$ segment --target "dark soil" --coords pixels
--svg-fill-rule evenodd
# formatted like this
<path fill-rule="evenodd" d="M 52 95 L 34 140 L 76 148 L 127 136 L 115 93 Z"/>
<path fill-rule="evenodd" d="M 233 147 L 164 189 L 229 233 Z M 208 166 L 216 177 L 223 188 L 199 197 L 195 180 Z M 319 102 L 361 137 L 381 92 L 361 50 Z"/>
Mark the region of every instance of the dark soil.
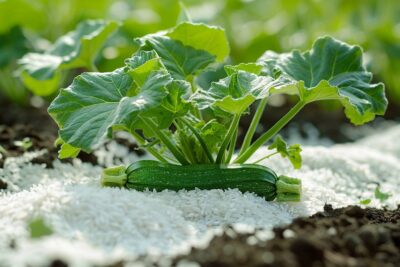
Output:
<path fill-rule="evenodd" d="M 31 162 L 35 164 L 45 164 L 47 168 L 52 168 L 52 163 L 57 157 L 57 153 L 58 149 L 53 145 L 57 137 L 57 126 L 47 113 L 45 108 L 20 107 L 12 104 L 3 103 L 0 108 L 0 144 L 7 152 L 0 161 L 0 167 L 2 167 L 4 163 L 4 159 L 11 156 L 13 157 L 21 155 L 26 151 L 22 147 L 14 145 L 16 141 L 20 141 L 28 137 L 32 143 L 31 147 L 27 149 L 28 151 L 33 150 L 40 150 L 44 149 L 48 152 L 43 155 L 33 159 Z M 97 159 L 93 156 L 83 152 L 78 156 L 82 161 L 97 164 Z"/>
<path fill-rule="evenodd" d="M 275 237 L 270 241 L 261 241 L 256 239 L 254 234 L 239 234 L 228 228 L 222 236 L 214 237 L 206 249 L 193 248 L 190 254 L 178 257 L 174 261 L 175 265 L 182 261 L 196 262 L 203 266 L 252 266 L 297 267 L 369 267 L 391 267 L 400 266 L 400 207 L 394 211 L 371 208 L 362 209 L 356 205 L 334 210 L 330 205 L 326 205 L 324 211 L 307 218 L 298 218 L 286 227 L 280 227 L 273 230 Z"/>
<path fill-rule="evenodd" d="M 54 145 L 54 141 L 56 140 L 58 127 L 48 114 L 45 108 L 22 107 L 7 103 L 0 103 L 0 146 L 5 149 L 7 153 L 2 155 L 0 159 L 0 168 L 2 168 L 6 157 L 13 157 L 22 155 L 25 152 L 23 148 L 15 145 L 15 142 L 28 138 L 32 141 L 32 145 L 27 151 L 40 150 L 44 149 L 48 152 L 31 160 L 32 164 L 45 164 L 47 168 L 53 168 L 52 162 L 58 157 L 58 149 Z M 144 151 L 139 149 L 137 145 L 123 138 L 114 138 L 118 143 L 128 148 L 128 151 L 143 155 Z M 89 154 L 81 151 L 78 157 L 84 162 L 88 162 L 98 166 L 97 158 L 93 154 Z M 4 189 L 6 184 L 0 181 L 0 189 Z M 69 159 L 61 160 L 67 163 L 72 161 Z"/>

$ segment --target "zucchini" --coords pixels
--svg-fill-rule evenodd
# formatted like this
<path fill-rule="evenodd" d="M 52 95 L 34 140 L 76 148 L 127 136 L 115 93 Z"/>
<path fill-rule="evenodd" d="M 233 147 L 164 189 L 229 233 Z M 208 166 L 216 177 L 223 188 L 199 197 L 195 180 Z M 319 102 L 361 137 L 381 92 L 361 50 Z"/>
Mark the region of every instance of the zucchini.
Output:
<path fill-rule="evenodd" d="M 276 198 L 279 201 L 299 201 L 301 192 L 301 183 L 299 179 L 282 176 L 277 176 L 274 171 L 264 166 L 253 164 L 242 164 L 224 165 L 210 164 L 188 165 L 183 166 L 149 160 L 142 160 L 134 163 L 125 168 L 125 166 L 120 166 L 104 169 L 102 175 L 101 180 L 102 186 L 117 186 L 140 191 L 149 190 L 161 191 L 166 189 L 176 191 L 184 189 L 188 190 L 199 189 L 207 190 L 212 189 L 223 189 L 236 188 L 242 192 L 251 192 L 266 199 L 267 201 L 271 201 Z"/>

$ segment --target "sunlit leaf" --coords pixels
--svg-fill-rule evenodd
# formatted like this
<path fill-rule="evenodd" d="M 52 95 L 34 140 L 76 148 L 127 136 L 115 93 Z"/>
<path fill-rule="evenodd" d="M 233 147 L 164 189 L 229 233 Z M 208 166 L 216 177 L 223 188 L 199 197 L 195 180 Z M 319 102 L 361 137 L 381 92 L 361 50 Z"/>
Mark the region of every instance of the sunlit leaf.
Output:
<path fill-rule="evenodd" d="M 181 41 L 185 46 L 189 46 L 199 50 L 203 50 L 216 57 L 216 61 L 222 61 L 228 56 L 230 51 L 229 46 L 225 32 L 225 30 L 219 27 L 198 23 L 183 22 L 185 23 L 181 23 L 167 33 L 166 35 L 170 37 L 171 39 Z"/>
<path fill-rule="evenodd" d="M 261 64 L 253 63 L 241 63 L 237 65 L 228 65 L 224 66 L 224 68 L 228 76 L 233 74 L 234 73 L 239 71 L 240 70 L 244 71 L 258 75 L 261 73 L 263 67 Z"/>
<path fill-rule="evenodd" d="M 259 63 L 264 65 L 263 74 L 273 77 L 281 84 L 292 85 L 281 88 L 277 87 L 271 91 L 271 94 L 276 93 L 297 94 L 306 103 L 322 100 L 339 100 L 345 108 L 345 113 L 352 123 L 357 124 L 362 124 L 371 120 L 377 115 L 383 115 L 387 106 L 387 101 L 384 92 L 384 87 L 383 83 L 371 84 L 372 74 L 365 69 L 362 60 L 362 51 L 360 47 L 356 46 L 352 46 L 329 37 L 324 37 L 318 39 L 314 44 L 312 49 L 303 53 L 296 51 L 290 53 L 278 54 L 268 51 L 259 59 Z"/>
<path fill-rule="evenodd" d="M 222 61 L 229 53 L 229 48 L 224 30 L 217 27 L 194 23 L 184 22 L 175 27 L 170 30 L 144 36 L 136 39 L 143 50 L 155 50 L 162 59 L 165 66 L 174 78 L 184 80 L 189 76 L 195 74 L 217 60 Z"/>
<path fill-rule="evenodd" d="M 133 128 L 138 119 L 138 115 L 144 112 L 158 107 L 167 94 L 165 87 L 171 81 L 169 75 L 161 72 L 152 72 L 144 84 L 137 90 L 135 95 L 131 96 L 127 96 L 133 85 L 133 80 L 129 74 L 125 73 L 123 69 L 119 69 L 115 71 L 107 73 L 84 73 L 76 78 L 72 84 L 67 88 L 62 90 L 59 95 L 52 103 L 49 108 L 49 112 L 58 124 L 60 128 L 59 135 L 65 142 L 75 147 L 88 152 L 101 143 L 108 134 L 111 128 L 115 126 L 129 130 Z"/>
<path fill-rule="evenodd" d="M 268 97 L 269 93 L 269 89 L 275 85 L 274 80 L 270 77 L 258 76 L 254 74 L 240 70 L 217 82 L 212 83 L 208 90 L 199 90 L 192 98 L 199 107 L 200 109 L 213 108 L 219 108 L 226 112 L 233 114 L 241 114 L 257 99 Z"/>

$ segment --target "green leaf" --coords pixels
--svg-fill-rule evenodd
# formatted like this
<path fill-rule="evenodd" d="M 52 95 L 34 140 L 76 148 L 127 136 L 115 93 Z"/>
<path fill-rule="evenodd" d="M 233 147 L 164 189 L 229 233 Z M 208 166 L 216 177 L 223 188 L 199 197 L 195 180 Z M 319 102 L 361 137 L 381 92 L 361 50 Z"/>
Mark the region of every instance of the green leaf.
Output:
<path fill-rule="evenodd" d="M 193 95 L 192 100 L 197 103 L 197 104 L 200 109 L 213 108 L 218 108 L 231 114 L 241 114 L 257 99 L 268 97 L 269 93 L 269 89 L 275 85 L 274 80 L 270 77 L 259 76 L 240 70 L 217 82 L 212 83 L 208 91 L 200 90 Z"/>
<path fill-rule="evenodd" d="M 35 219 L 30 221 L 28 226 L 30 234 L 31 239 L 35 239 L 39 238 L 53 234 L 53 230 L 48 226 L 42 218 L 37 218 Z"/>
<path fill-rule="evenodd" d="M 230 51 L 229 46 L 225 32 L 225 30 L 219 27 L 198 23 L 185 22 L 178 25 L 174 28 L 169 31 L 166 35 L 170 37 L 171 39 L 179 41 L 186 46 L 189 46 L 199 50 L 203 50 L 216 57 L 216 61 L 222 61 L 228 56 Z"/>
<path fill-rule="evenodd" d="M 70 145 L 88 152 L 101 143 L 106 136 L 112 132 L 112 128 L 131 130 L 135 128 L 136 124 L 140 118 L 139 115 L 147 111 L 158 108 L 167 94 L 165 86 L 172 81 L 169 75 L 160 71 L 155 71 L 151 73 L 146 81 L 140 88 L 136 88 L 134 96 L 131 89 L 135 86 L 132 77 L 122 69 L 115 70 L 117 71 L 106 73 L 84 73 L 75 78 L 72 84 L 67 88 L 62 90 L 59 95 L 51 104 L 48 110 L 50 114 L 60 127 L 59 135 L 64 141 Z"/>
<path fill-rule="evenodd" d="M 154 50 L 148 51 L 140 50 L 130 58 L 125 61 L 125 63 L 130 70 L 128 72 L 132 77 L 138 86 L 142 86 L 147 79 L 149 74 L 153 71 L 158 70 L 165 70 L 166 71 L 164 66 L 161 61 L 161 59 Z"/>
<path fill-rule="evenodd" d="M 191 104 L 187 100 L 190 94 L 191 88 L 190 83 L 182 80 L 175 80 L 167 86 L 168 93 L 167 97 L 162 101 L 162 108 L 170 113 L 175 117 L 184 116 L 191 107 Z"/>
<path fill-rule="evenodd" d="M 165 66 L 174 78 L 184 80 L 190 75 L 194 75 L 215 61 L 222 61 L 229 53 L 229 48 L 224 30 L 220 28 L 206 25 L 184 22 L 175 27 L 170 30 L 148 35 L 135 39 L 139 44 L 143 50 L 155 50 L 161 58 Z"/>
<path fill-rule="evenodd" d="M 280 135 L 277 135 L 273 143 L 267 148 L 271 150 L 274 149 L 284 158 L 288 157 L 294 168 L 297 169 L 301 168 L 302 162 L 301 152 L 302 150 L 299 144 L 295 144 L 288 146 L 287 144 Z"/>
<path fill-rule="evenodd" d="M 387 200 L 391 195 L 390 193 L 385 193 L 380 190 L 380 186 L 378 185 L 375 190 L 374 193 L 375 198 L 380 200 L 380 202 L 383 202 Z"/>
<path fill-rule="evenodd" d="M 114 22 L 105 22 L 101 20 L 89 20 L 80 23 L 75 31 L 70 32 L 60 38 L 47 50 L 43 54 L 35 53 L 29 53 L 22 58 L 19 62 L 20 66 L 20 74 L 23 81 L 28 88 L 34 93 L 38 95 L 44 96 L 52 94 L 57 88 L 60 81 L 61 70 L 83 67 L 90 69 L 98 53 L 108 38 L 118 27 L 118 23 Z"/>
<path fill-rule="evenodd" d="M 60 150 L 58 152 L 58 158 L 62 159 L 71 158 L 75 158 L 79 155 L 80 149 L 72 146 L 71 145 L 66 143 L 59 137 L 58 137 L 55 142 L 54 145 L 56 147 L 60 146 Z"/>
<path fill-rule="evenodd" d="M 157 125 L 162 129 L 168 128 L 171 124 L 174 118 L 185 115 L 192 106 L 187 100 L 190 94 L 191 89 L 191 85 L 187 82 L 183 80 L 174 80 L 166 86 L 167 96 L 163 100 L 160 107 L 142 115 L 145 116 L 149 116 L 153 117 Z M 136 54 L 125 62 L 128 68 L 129 68 L 128 73 L 133 77 L 134 81 L 139 87 L 143 85 L 148 78 L 149 74 L 157 70 L 166 73 L 168 73 L 161 60 L 161 59 L 154 50 L 148 51 L 139 50 Z M 150 137 L 148 130 L 146 136 Z"/>
<path fill-rule="evenodd" d="M 301 100 L 307 103 L 315 101 L 332 99 L 340 101 L 345 109 L 345 113 L 352 123 L 357 124 L 362 124 L 372 120 L 375 116 L 384 114 L 387 106 L 387 101 L 384 92 L 384 85 L 381 83 L 375 84 L 371 84 L 372 74 L 365 69 L 362 60 L 362 49 L 358 46 L 352 46 L 329 37 L 318 38 L 311 50 L 302 53 L 298 51 L 294 51 L 290 53 L 280 54 L 268 51 L 259 59 L 259 63 L 264 65 L 263 73 L 276 79 L 278 84 L 287 85 L 285 88 L 275 87 L 270 93 L 275 93 L 298 94 Z"/>
<path fill-rule="evenodd" d="M 258 75 L 261 73 L 263 67 L 261 64 L 255 63 L 241 63 L 237 65 L 228 65 L 224 66 L 224 68 L 228 76 L 229 76 L 240 70 L 244 71 Z"/>
<path fill-rule="evenodd" d="M 197 50 L 191 47 L 185 46 L 180 42 L 164 36 L 160 36 L 152 35 L 151 37 L 147 37 L 141 48 L 147 50 L 155 50 L 162 59 L 164 65 L 175 79 L 184 80 L 187 76 L 195 74 L 209 65 L 214 62 L 215 58 L 214 56 L 202 50 Z"/>
<path fill-rule="evenodd" d="M 218 152 L 220 144 L 222 143 L 227 132 L 227 127 L 216 120 L 212 119 L 203 126 L 202 126 L 200 130 L 200 134 L 205 141 L 205 142 L 207 146 L 211 152 L 212 153 Z"/>
<path fill-rule="evenodd" d="M 191 108 L 192 108 L 192 104 L 186 99 L 188 99 L 191 88 L 189 83 L 185 81 L 181 80 L 174 80 L 166 86 L 167 93 L 166 97 L 162 101 L 160 107 L 152 110 L 143 114 L 144 117 L 148 116 L 153 118 L 154 122 L 157 124 L 160 129 L 166 129 L 172 124 L 173 120 L 179 117 L 186 115 Z M 147 133 L 147 137 L 151 136 Z"/>
<path fill-rule="evenodd" d="M 358 202 L 362 205 L 369 205 L 371 203 L 371 199 L 363 199 L 365 200 L 361 200 Z"/>
<path fill-rule="evenodd" d="M 159 63 L 160 59 L 156 52 L 154 50 L 148 51 L 138 50 L 132 57 L 125 60 L 125 64 L 130 68 L 132 69 L 136 69 L 140 67 L 146 63 L 149 62 Z"/>
<path fill-rule="evenodd" d="M 73 146 L 69 144 L 65 143 L 63 144 L 62 144 L 58 153 L 58 157 L 61 159 L 72 158 L 76 158 L 78 155 L 80 151 L 80 149 Z"/>

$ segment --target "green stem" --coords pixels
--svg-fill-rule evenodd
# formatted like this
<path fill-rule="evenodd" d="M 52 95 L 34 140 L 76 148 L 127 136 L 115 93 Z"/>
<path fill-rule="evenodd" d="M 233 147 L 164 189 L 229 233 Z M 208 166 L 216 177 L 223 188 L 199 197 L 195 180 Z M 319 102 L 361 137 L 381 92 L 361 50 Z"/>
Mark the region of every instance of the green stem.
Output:
<path fill-rule="evenodd" d="M 151 154 L 157 159 L 162 162 L 168 163 L 168 161 L 160 154 L 153 148 L 151 147 L 146 147 L 146 151 L 147 151 Z M 144 145 L 146 144 L 146 140 L 137 133 L 134 131 L 130 131 L 131 134 L 139 144 L 143 146 Z"/>
<path fill-rule="evenodd" d="M 221 164 L 224 158 L 225 153 L 228 146 L 237 127 L 240 119 L 240 114 L 235 114 L 229 128 L 224 140 L 223 141 L 221 145 L 220 149 L 217 156 L 216 162 L 217 164 Z"/>
<path fill-rule="evenodd" d="M 211 163 L 214 163 L 214 160 L 211 153 L 208 148 L 204 140 L 201 136 L 197 129 L 195 128 L 188 122 L 183 118 L 178 119 L 183 122 L 192 132 L 195 135 L 203 149 L 208 159 Z"/>
<path fill-rule="evenodd" d="M 173 122 L 175 126 L 177 129 L 180 141 L 180 149 L 189 161 L 189 162 L 193 164 L 197 163 L 197 160 L 194 154 L 194 150 L 192 149 L 190 145 L 187 141 L 187 139 L 185 135 L 185 132 L 182 130 L 183 128 L 179 121 L 174 120 Z"/>
<path fill-rule="evenodd" d="M 236 129 L 229 146 L 228 154 L 225 160 L 225 163 L 228 164 L 229 164 L 233 155 L 236 145 L 238 133 L 238 127 L 236 127 Z"/>
<path fill-rule="evenodd" d="M 184 156 L 169 139 L 158 127 L 158 126 L 153 123 L 150 119 L 145 119 L 141 118 L 141 120 L 147 127 L 151 129 L 154 133 L 160 140 L 170 151 L 179 162 L 183 165 L 188 165 L 189 163 Z"/>
<path fill-rule="evenodd" d="M 300 201 L 302 188 L 301 181 L 300 179 L 284 176 L 279 176 L 277 181 L 276 184 L 277 190 L 276 188 L 277 196 L 277 201 L 283 202 L 292 201 Z"/>
<path fill-rule="evenodd" d="M 194 76 L 192 75 L 191 75 L 186 79 L 190 82 L 191 86 L 192 94 L 193 94 L 197 91 L 197 87 L 194 80 Z M 193 109 L 195 114 L 194 114 L 198 119 L 202 120 L 202 115 L 200 109 L 198 107 L 194 106 Z"/>
<path fill-rule="evenodd" d="M 256 151 L 259 148 L 272 138 L 275 135 L 302 109 L 305 105 L 304 101 L 300 101 L 284 116 L 272 127 L 265 133 L 261 136 L 249 147 L 240 155 L 236 158 L 234 162 L 237 163 L 243 163 L 253 155 Z"/>
<path fill-rule="evenodd" d="M 258 125 L 267 103 L 267 98 L 263 98 L 259 103 L 256 111 L 246 134 L 240 151 L 239 154 L 239 155 L 243 153 L 250 145 L 255 132 Z"/>
<path fill-rule="evenodd" d="M 107 187 L 124 187 L 127 181 L 127 176 L 125 172 L 126 170 L 125 166 L 121 165 L 122 166 L 117 166 L 103 169 L 101 176 L 101 185 Z"/>
<path fill-rule="evenodd" d="M 252 164 L 256 164 L 260 162 L 265 159 L 269 158 L 279 153 L 278 151 L 273 153 L 272 153 L 259 159 L 252 163 Z"/>

